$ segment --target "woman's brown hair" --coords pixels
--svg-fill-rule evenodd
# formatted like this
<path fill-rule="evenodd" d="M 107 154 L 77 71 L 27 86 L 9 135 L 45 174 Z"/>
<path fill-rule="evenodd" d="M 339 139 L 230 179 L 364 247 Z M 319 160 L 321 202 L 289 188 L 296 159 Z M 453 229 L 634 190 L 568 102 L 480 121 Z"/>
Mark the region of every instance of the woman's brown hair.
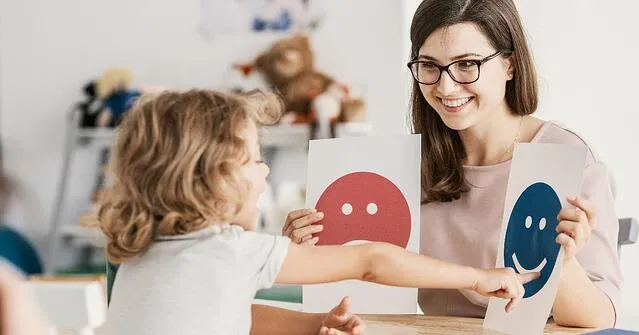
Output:
<path fill-rule="evenodd" d="M 117 133 L 108 168 L 110 183 L 100 198 L 98 217 L 98 224 L 108 238 L 107 255 L 111 262 L 120 263 L 134 257 L 147 249 L 156 237 L 183 234 L 202 229 L 213 223 L 227 222 L 241 210 L 248 187 L 238 174 L 238 168 L 249 161 L 248 145 L 245 141 L 245 132 L 249 123 L 270 124 L 279 118 L 282 107 L 280 100 L 272 93 L 254 92 L 242 95 L 203 90 L 192 90 L 185 92 L 165 92 L 153 97 L 143 97 L 118 127 Z"/>
<path fill-rule="evenodd" d="M 481 30 L 496 50 L 505 52 L 507 57 L 511 57 L 514 70 L 514 78 L 506 83 L 506 100 L 510 109 L 517 115 L 530 115 L 536 110 L 538 101 L 537 79 L 532 57 L 515 4 L 512 0 L 423 0 L 413 16 L 410 35 L 412 45 L 411 52 L 411 59 L 418 57 L 419 50 L 426 39 L 436 30 L 460 23 L 473 23 Z M 413 132 L 422 135 L 422 150 L 421 185 L 423 197 L 422 203 L 451 201 L 459 198 L 468 189 L 463 170 L 463 161 L 466 156 L 465 150 L 457 131 L 447 127 L 436 112 L 425 99 L 420 90 L 419 83 L 414 79 L 411 100 L 411 117 Z"/>

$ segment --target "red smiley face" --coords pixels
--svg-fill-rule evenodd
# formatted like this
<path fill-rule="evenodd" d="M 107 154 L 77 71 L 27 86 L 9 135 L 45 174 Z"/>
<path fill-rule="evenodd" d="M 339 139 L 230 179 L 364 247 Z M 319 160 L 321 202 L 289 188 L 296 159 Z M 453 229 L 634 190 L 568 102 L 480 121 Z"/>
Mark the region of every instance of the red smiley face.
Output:
<path fill-rule="evenodd" d="M 318 223 L 323 224 L 324 230 L 318 234 L 319 238 L 318 245 L 341 245 L 351 241 L 360 240 L 384 242 L 388 242 L 404 248 L 408 245 L 411 229 L 411 216 L 407 201 L 397 186 L 381 175 L 369 172 L 355 172 L 343 176 L 331 183 L 321 195 L 315 208 L 319 211 L 324 213 L 324 219 Z"/>

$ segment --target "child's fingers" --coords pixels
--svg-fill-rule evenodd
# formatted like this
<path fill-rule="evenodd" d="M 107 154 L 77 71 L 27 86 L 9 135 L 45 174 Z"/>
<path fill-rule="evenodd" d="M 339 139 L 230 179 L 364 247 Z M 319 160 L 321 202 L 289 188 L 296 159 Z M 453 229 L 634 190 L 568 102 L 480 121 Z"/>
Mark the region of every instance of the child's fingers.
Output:
<path fill-rule="evenodd" d="M 345 328 L 349 333 L 350 334 L 364 334 L 365 329 L 365 325 L 362 319 L 355 315 L 352 315 L 347 323 L 346 322 Z"/>
<path fill-rule="evenodd" d="M 529 272 L 531 273 L 519 274 L 517 275 L 519 280 L 522 284 L 525 284 L 533 280 L 537 279 L 540 275 L 540 273 L 538 272 Z"/>
<path fill-rule="evenodd" d="M 345 333 L 333 328 L 322 327 L 319 334 L 322 335 L 340 335 L 347 334 Z"/>
<path fill-rule="evenodd" d="M 521 297 L 516 297 L 518 298 L 513 298 L 507 303 L 505 307 L 505 311 L 508 313 L 512 311 L 521 300 Z"/>
<path fill-rule="evenodd" d="M 487 295 L 504 299 L 510 299 L 511 297 L 510 293 L 508 291 L 501 289 L 499 290 L 488 293 L 490 294 Z"/>
<path fill-rule="evenodd" d="M 358 317 L 357 318 L 358 321 L 355 321 L 355 326 L 351 329 L 351 333 L 354 335 L 366 334 L 365 333 L 366 327 L 363 321 Z"/>
<path fill-rule="evenodd" d="M 338 306 L 337 306 L 333 309 L 333 313 L 338 316 L 344 315 L 348 313 L 350 309 L 351 302 L 350 297 L 346 296 L 347 297 L 343 297 Z"/>

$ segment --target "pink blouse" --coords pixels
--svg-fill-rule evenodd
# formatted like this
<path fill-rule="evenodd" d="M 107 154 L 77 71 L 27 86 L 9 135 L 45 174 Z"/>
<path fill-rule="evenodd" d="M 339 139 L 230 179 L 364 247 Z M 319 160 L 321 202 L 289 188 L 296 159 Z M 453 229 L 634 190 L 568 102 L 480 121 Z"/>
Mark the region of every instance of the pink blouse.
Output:
<path fill-rule="evenodd" d="M 432 203 L 421 206 L 421 253 L 438 259 L 480 268 L 494 268 L 497 255 L 497 244 L 500 234 L 506 190 L 511 162 L 507 161 L 493 166 L 464 166 L 465 178 L 474 186 L 456 201 L 444 203 Z M 611 300 L 618 315 L 622 276 L 617 256 L 618 222 L 615 209 L 613 184 L 608 170 L 581 138 L 572 132 L 552 122 L 546 122 L 533 139 L 533 143 L 575 144 L 585 146 L 589 148 L 582 186 L 582 195 L 596 204 L 597 212 L 595 227 L 589 240 L 576 257 L 591 279 Z M 488 299 L 474 292 L 453 290 L 419 289 L 418 303 L 426 315 L 444 315 L 484 317 Z"/>

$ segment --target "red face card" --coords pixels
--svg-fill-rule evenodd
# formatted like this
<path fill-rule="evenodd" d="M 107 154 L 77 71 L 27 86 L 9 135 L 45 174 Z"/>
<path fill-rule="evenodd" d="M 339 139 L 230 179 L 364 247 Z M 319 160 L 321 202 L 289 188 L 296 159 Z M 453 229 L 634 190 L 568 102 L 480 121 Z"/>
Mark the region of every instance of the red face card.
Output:
<path fill-rule="evenodd" d="M 324 219 L 318 223 L 324 225 L 324 230 L 316 235 L 320 237 L 317 245 L 341 245 L 353 241 L 363 240 L 368 241 L 388 242 L 404 248 L 408 245 L 411 229 L 411 216 L 407 200 L 397 186 L 385 177 L 375 173 L 367 172 L 355 172 L 340 177 L 328 186 L 321 195 L 315 207 L 319 211 L 324 213 Z"/>

